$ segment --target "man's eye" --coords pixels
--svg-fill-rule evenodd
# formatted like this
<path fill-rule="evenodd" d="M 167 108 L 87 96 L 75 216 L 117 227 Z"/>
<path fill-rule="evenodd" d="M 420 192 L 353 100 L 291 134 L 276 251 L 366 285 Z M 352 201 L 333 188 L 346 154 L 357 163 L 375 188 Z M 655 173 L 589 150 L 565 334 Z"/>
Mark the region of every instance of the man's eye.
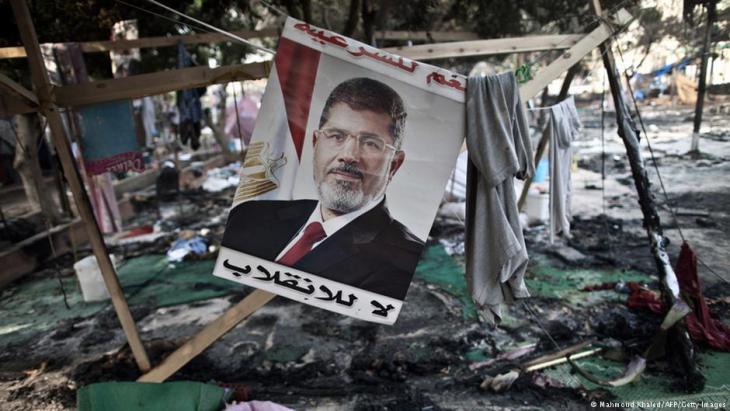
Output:
<path fill-rule="evenodd" d="M 379 149 L 382 147 L 382 143 L 379 141 L 375 139 L 364 139 L 363 144 L 364 142 L 364 145 L 370 148 Z"/>
<path fill-rule="evenodd" d="M 329 135 L 329 137 L 332 139 L 339 142 L 345 139 L 345 135 L 342 133 L 334 132 Z"/>

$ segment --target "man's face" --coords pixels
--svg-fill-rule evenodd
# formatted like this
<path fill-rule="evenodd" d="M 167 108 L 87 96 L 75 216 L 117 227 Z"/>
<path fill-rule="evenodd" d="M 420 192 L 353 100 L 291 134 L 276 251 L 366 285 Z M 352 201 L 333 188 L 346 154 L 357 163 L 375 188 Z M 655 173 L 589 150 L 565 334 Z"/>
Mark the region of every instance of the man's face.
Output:
<path fill-rule="evenodd" d="M 330 108 L 329 117 L 314 140 L 314 180 L 323 206 L 336 216 L 358 210 L 370 201 L 384 193 L 388 183 L 401 165 L 405 156 L 403 152 L 393 148 L 394 140 L 390 133 L 391 119 L 389 115 L 368 110 L 354 110 L 345 103 L 336 103 Z M 388 145 L 381 150 L 376 150 L 374 145 L 368 144 L 369 139 L 380 139 Z M 336 131 L 340 135 L 345 135 L 344 139 L 340 138 L 339 144 L 336 139 L 326 138 L 323 134 L 327 132 L 331 134 Z M 359 140 L 352 135 L 360 136 Z"/>

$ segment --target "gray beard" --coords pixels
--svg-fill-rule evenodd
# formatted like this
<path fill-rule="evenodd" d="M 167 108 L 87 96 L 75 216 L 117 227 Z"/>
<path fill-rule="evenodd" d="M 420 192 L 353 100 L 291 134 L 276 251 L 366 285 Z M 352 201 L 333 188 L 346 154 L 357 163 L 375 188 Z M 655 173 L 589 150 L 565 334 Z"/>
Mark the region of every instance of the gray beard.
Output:
<path fill-rule="evenodd" d="M 362 190 L 354 188 L 351 183 L 339 181 L 332 184 L 322 182 L 318 187 L 318 191 L 321 203 L 326 208 L 345 214 L 355 211 L 359 209 L 371 199 L 366 198 Z"/>

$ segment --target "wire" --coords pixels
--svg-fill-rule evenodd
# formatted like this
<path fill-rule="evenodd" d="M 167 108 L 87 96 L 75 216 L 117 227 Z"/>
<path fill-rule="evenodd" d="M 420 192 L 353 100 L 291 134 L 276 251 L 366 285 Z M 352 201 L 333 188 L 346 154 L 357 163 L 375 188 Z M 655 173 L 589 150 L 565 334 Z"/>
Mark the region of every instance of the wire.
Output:
<path fill-rule="evenodd" d="M 240 141 L 241 147 L 241 151 L 245 150 L 244 149 L 244 138 L 241 130 L 240 119 L 240 114 L 237 102 L 236 87 L 236 83 L 233 83 L 232 86 L 234 101 L 234 108 L 236 112 L 236 121 L 238 134 Z M 242 97 L 243 95 L 243 89 L 242 91 Z"/>
<path fill-rule="evenodd" d="M 558 351 L 562 351 L 563 349 L 552 336 L 548 331 L 542 324 L 540 320 L 527 302 L 527 299 L 523 299 L 522 303 L 528 313 L 532 318 L 534 322 L 542 331 L 548 338 L 557 349 Z M 580 382 L 572 373 L 568 374 L 573 381 L 576 386 L 581 386 Z"/>
<path fill-rule="evenodd" d="M 177 24 L 179 24 L 185 27 L 189 30 L 195 32 L 191 27 L 193 27 L 198 30 L 202 32 L 210 32 L 201 26 L 186 23 L 166 16 L 147 9 L 131 4 L 122 0 L 114 0 L 117 2 L 141 11 L 155 16 L 171 22 Z"/>
<path fill-rule="evenodd" d="M 260 0 L 258 1 L 264 5 L 264 6 L 272 11 L 276 14 L 282 16 L 288 16 L 290 15 L 277 7 L 272 5 L 272 4 L 265 0 Z"/>
<path fill-rule="evenodd" d="M 204 26 L 209 29 L 217 32 L 251 47 L 256 49 L 273 55 L 275 52 L 269 49 L 255 44 L 239 36 L 194 18 L 156 1 L 154 0 L 145 0 L 148 2 L 164 9 L 184 18 Z"/>
<path fill-rule="evenodd" d="M 679 226 L 677 217 L 674 209 L 673 208 L 673 204 L 668 195 L 663 180 L 661 176 L 653 149 L 640 112 L 628 74 L 624 70 L 624 76 L 626 77 L 627 87 L 633 103 L 635 112 L 639 121 L 643 133 L 647 143 L 654 168 L 657 174 L 661 189 L 669 207 L 669 209 L 677 225 L 678 231 L 683 241 L 686 241 L 680 226 Z M 622 64 L 625 64 L 621 48 L 617 44 L 617 48 Z"/>

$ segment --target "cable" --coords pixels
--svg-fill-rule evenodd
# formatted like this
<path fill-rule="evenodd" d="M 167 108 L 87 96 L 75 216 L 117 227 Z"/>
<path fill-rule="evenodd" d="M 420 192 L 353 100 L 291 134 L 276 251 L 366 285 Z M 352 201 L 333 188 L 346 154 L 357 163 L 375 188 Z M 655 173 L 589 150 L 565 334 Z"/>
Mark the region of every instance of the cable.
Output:
<path fill-rule="evenodd" d="M 239 36 L 189 16 L 172 8 L 165 5 L 154 0 L 145 0 L 148 2 L 164 9 L 184 18 L 199 24 L 211 30 L 215 31 L 228 37 L 232 39 L 240 42 L 258 50 L 266 52 L 272 54 L 272 55 L 276 53 L 273 50 L 257 45 Z"/>

